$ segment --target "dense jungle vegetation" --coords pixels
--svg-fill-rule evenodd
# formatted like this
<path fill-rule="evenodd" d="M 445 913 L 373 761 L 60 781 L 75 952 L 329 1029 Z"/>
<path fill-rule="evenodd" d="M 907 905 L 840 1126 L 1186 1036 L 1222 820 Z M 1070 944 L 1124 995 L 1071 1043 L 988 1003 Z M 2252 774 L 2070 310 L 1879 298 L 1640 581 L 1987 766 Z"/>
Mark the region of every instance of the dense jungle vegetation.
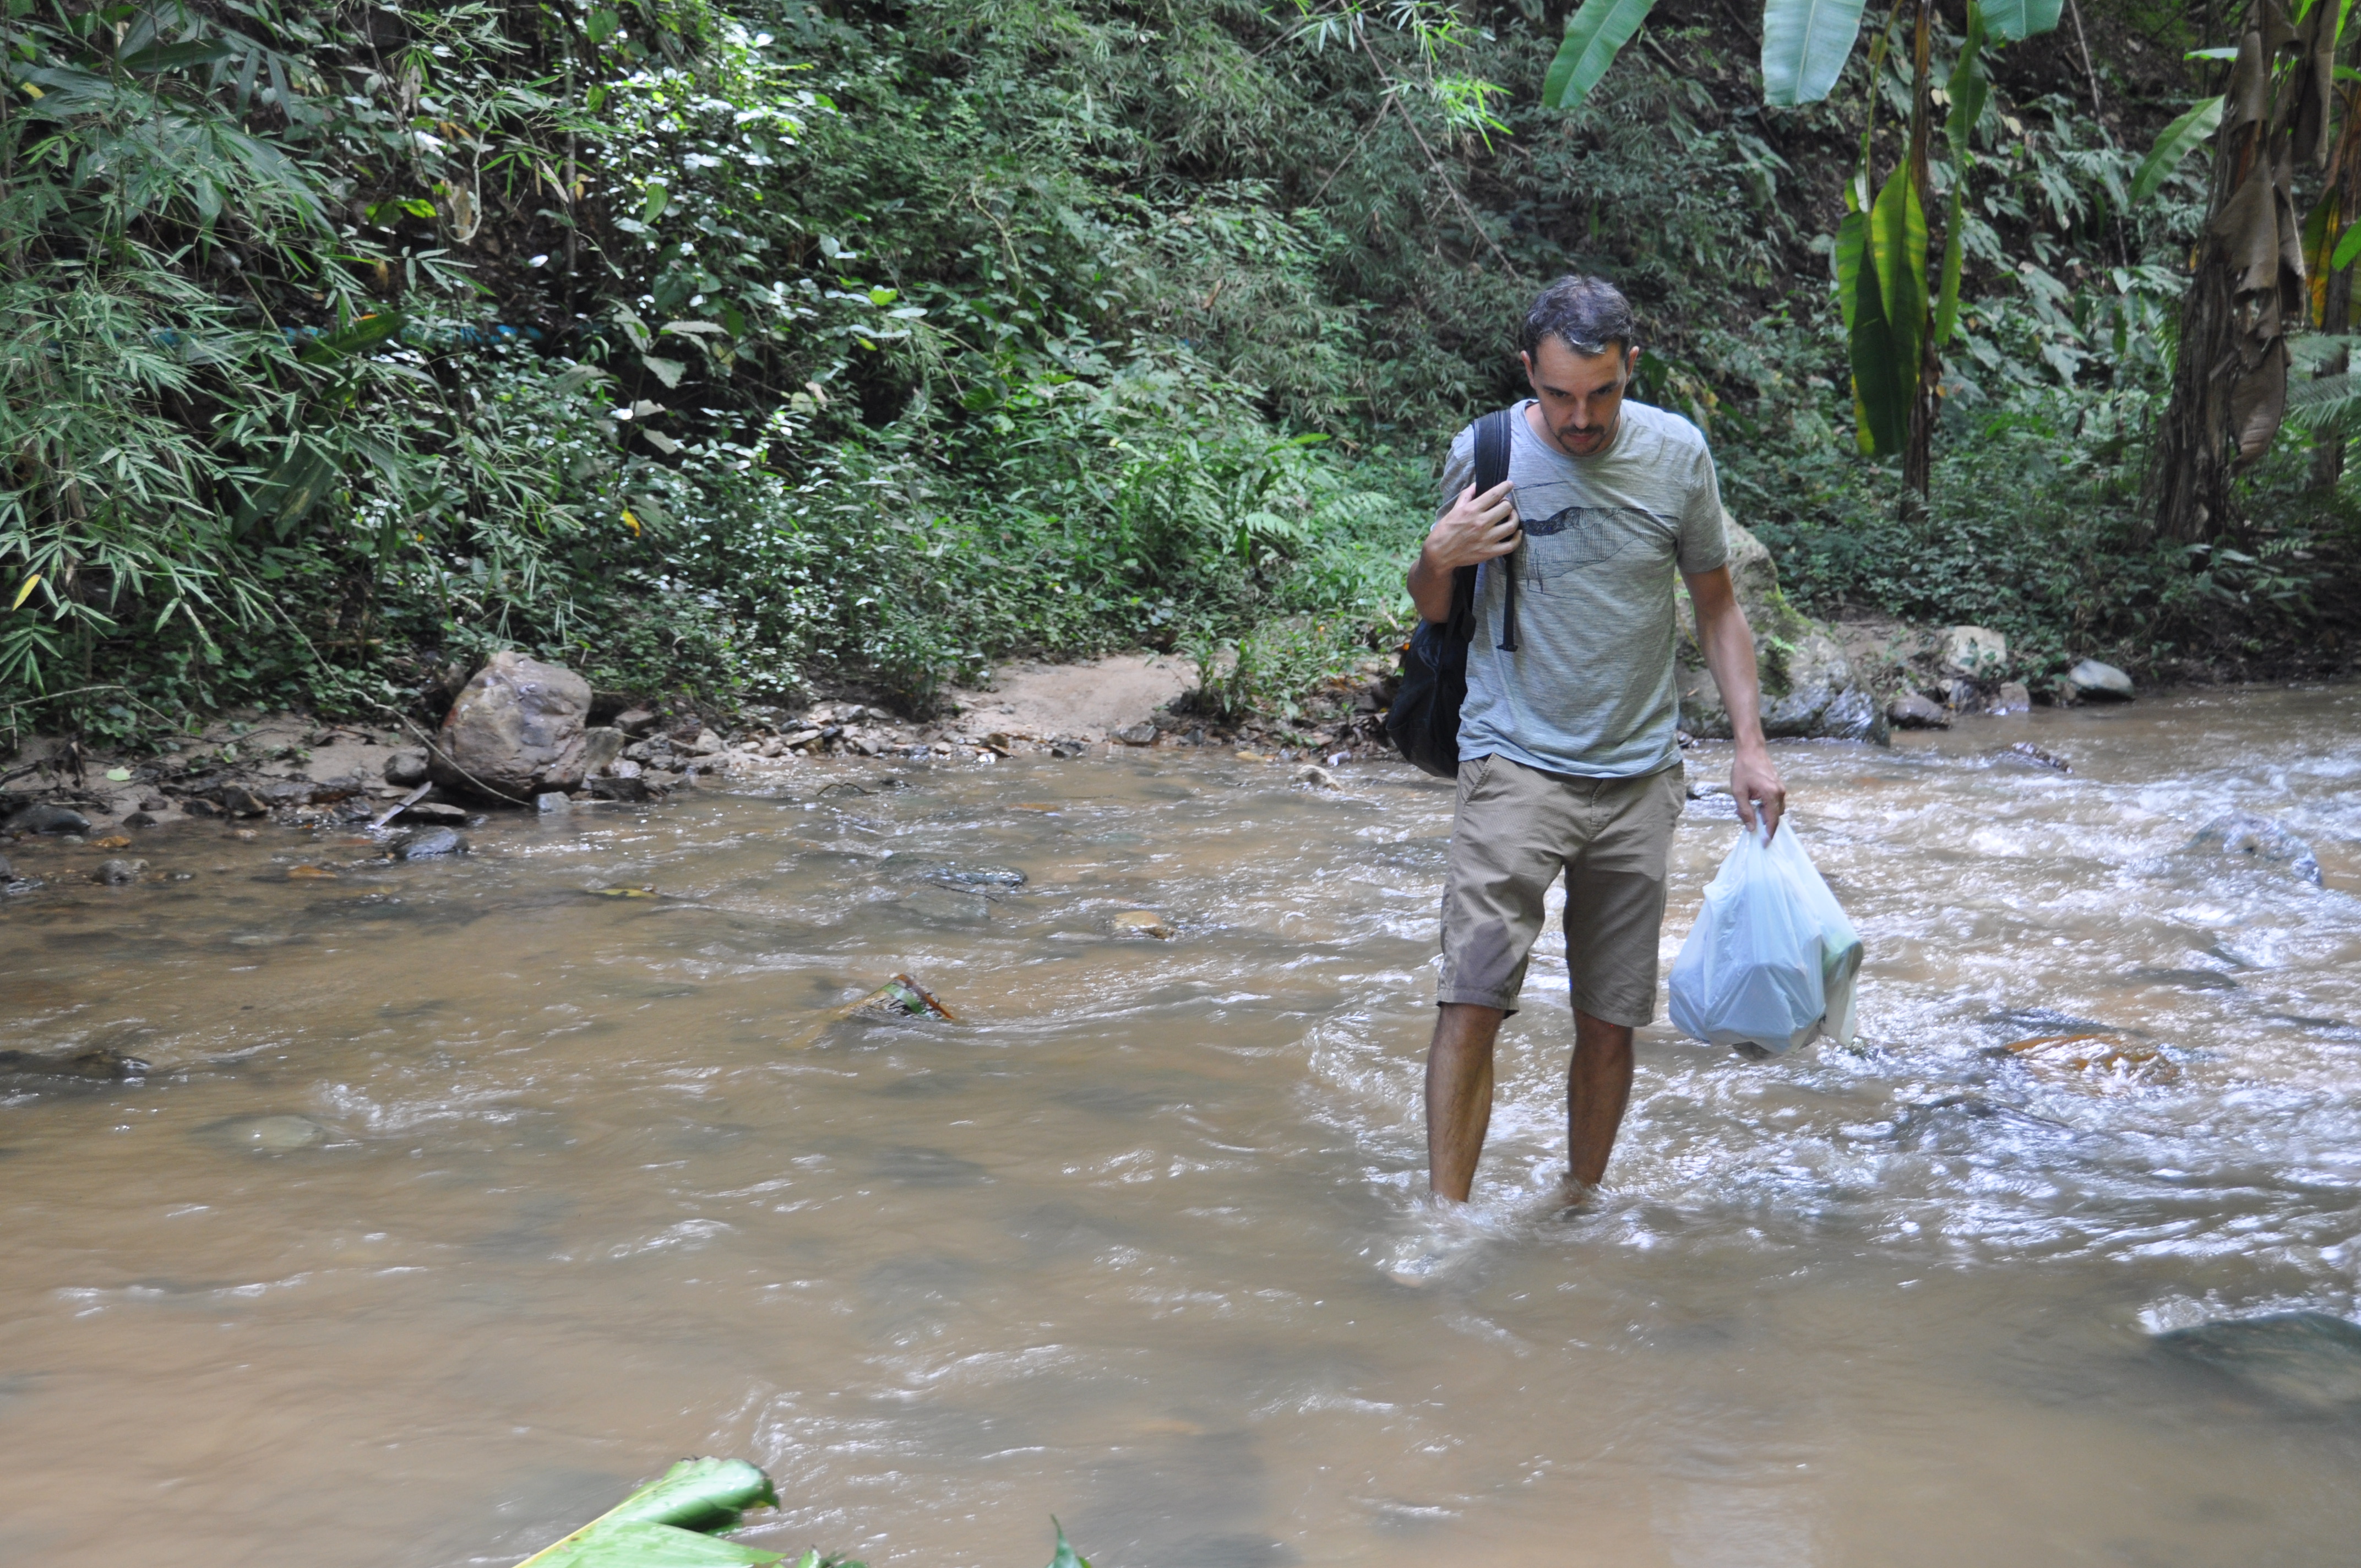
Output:
<path fill-rule="evenodd" d="M 2087 652 L 2143 670 L 2280 670 L 2340 659 L 2356 562 L 2341 302 L 2298 335 L 2291 414 L 2202 538 L 2158 532 L 2152 457 L 2209 171 L 2194 151 L 2135 201 L 2134 174 L 2160 129 L 2218 84 L 2245 10 L 2155 0 L 2077 0 L 2069 28 L 1983 52 L 1992 90 L 1973 119 L 1957 330 L 1944 346 L 1926 502 L 1914 503 L 1896 461 L 1861 455 L 1831 247 L 1866 131 L 1887 166 L 1914 98 L 1911 50 L 1857 49 L 1826 100 L 1795 109 L 1764 104 L 1759 11 L 1732 0 L 1664 0 L 1578 107 L 1541 101 L 1567 13 L 1545 0 L 539 0 L 451 5 L 5 1 L 7 83 L 0 121 L 1 718 L 123 736 L 241 702 L 410 710 L 450 663 L 516 644 L 582 667 L 601 688 L 744 704 L 846 684 L 919 710 L 1011 653 L 1237 647 L 1213 697 L 1267 706 L 1393 635 L 1442 448 L 1462 421 L 1520 392 L 1513 332 L 1533 290 L 1567 269 L 1616 278 L 1642 313 L 1642 392 L 1710 432 L 1732 513 L 1762 533 L 1799 605 L 2003 629 L 2035 685 Z M 1948 82 L 1969 16 L 1948 2 L 1932 10 L 1931 82 Z M 1864 39 L 1911 22 L 1871 7 Z"/>

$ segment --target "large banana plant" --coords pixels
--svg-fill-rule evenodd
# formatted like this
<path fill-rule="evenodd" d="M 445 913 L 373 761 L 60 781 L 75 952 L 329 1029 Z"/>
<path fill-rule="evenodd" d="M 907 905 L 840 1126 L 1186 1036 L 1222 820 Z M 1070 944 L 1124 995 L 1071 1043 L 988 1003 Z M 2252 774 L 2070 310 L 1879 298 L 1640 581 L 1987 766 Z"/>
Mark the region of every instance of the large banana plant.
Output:
<path fill-rule="evenodd" d="M 2183 304 L 2172 388 L 2157 444 L 2158 525 L 2166 537 L 2194 543 L 2235 528 L 2233 475 L 2271 448 L 2287 411 L 2290 334 L 2315 323 L 2342 333 L 2351 284 L 2335 280 L 2361 253 L 2361 225 L 2347 227 L 2356 190 L 2345 160 L 2360 153 L 2334 126 L 2340 99 L 2335 57 L 2351 0 L 2298 0 L 2292 16 L 2275 0 L 2254 0 L 2241 28 L 2224 94 L 2194 106 L 2168 127 L 2135 178 L 2134 196 L 2149 196 L 2188 153 L 2211 137 L 2214 148 L 2205 222 Z M 2323 166 L 2329 173 L 2307 219 L 2298 221 L 2294 170 L 2300 161 Z"/>
<path fill-rule="evenodd" d="M 1951 174 L 1939 269 L 1929 286 L 1929 246 L 1932 0 L 1919 0 L 1913 49 L 1913 104 L 1906 155 L 1880 184 L 1873 176 L 1877 83 L 1892 43 L 1899 8 L 1869 44 L 1870 82 L 1860 169 L 1846 188 L 1846 212 L 1835 237 L 1837 284 L 1849 345 L 1855 400 L 1857 443 L 1866 455 L 1902 455 L 1908 487 L 1924 497 L 1939 350 L 1957 323 L 1971 134 L 1990 93 L 1982 57 L 1988 43 L 2018 41 L 2057 27 L 2064 0 L 1969 0 L 1967 33 L 1947 85 L 1949 104 L 1944 127 Z M 1864 0 L 1764 0 L 1762 71 L 1766 103 L 1791 108 L 1825 99 L 1839 82 L 1860 39 Z M 1583 0 L 1572 15 L 1543 86 L 1545 104 L 1571 110 L 1584 101 L 1646 19 L 1655 0 Z"/>

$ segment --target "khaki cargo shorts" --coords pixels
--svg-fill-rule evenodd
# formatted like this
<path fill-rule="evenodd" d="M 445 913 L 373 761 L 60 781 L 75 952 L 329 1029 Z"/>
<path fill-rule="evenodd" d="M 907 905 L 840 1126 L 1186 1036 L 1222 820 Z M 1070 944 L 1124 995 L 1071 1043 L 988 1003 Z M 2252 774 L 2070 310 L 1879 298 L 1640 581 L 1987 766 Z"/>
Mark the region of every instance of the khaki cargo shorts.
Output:
<path fill-rule="evenodd" d="M 1678 763 L 1650 775 L 1596 780 L 1548 773 L 1493 754 L 1462 763 L 1442 913 L 1443 966 L 1437 1000 L 1516 1011 L 1531 949 L 1543 929 L 1544 893 L 1563 871 L 1567 882 L 1565 926 L 1573 1003 L 1577 1009 L 1605 1022 L 1638 1027 L 1653 1020 L 1668 850 L 1686 800 L 1685 772 Z"/>

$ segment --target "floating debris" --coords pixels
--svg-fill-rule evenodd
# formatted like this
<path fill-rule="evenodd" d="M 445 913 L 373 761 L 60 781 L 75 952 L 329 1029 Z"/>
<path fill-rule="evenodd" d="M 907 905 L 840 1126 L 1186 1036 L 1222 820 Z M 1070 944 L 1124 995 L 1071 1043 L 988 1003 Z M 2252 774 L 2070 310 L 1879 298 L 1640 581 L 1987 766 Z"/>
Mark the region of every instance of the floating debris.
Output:
<path fill-rule="evenodd" d="M 852 1003 L 832 1010 L 820 1022 L 787 1047 L 803 1050 L 818 1043 L 833 1026 L 856 1018 L 895 1021 L 917 1018 L 959 1023 L 957 1015 L 906 973 L 897 973 L 889 981 Z"/>
<path fill-rule="evenodd" d="M 2020 741 L 2007 748 L 2009 753 L 2037 765 L 2051 769 L 2063 773 L 2070 773 L 2071 770 L 2070 762 L 2027 741 Z"/>
<path fill-rule="evenodd" d="M 285 874 L 289 881 L 310 880 L 335 880 L 340 873 L 331 869 L 314 864 L 300 864 L 289 867 Z"/>
<path fill-rule="evenodd" d="M 653 885 L 646 885 L 631 887 L 595 885 L 583 890 L 591 895 L 618 900 L 653 899 L 660 896 Z"/>
<path fill-rule="evenodd" d="M 128 848 L 133 841 L 129 836 L 122 834 L 115 834 L 92 840 L 90 847 L 104 850 L 116 850 Z"/>
<path fill-rule="evenodd" d="M 921 1016 L 956 1022 L 956 1016 L 928 992 L 906 973 L 894 976 L 888 982 L 844 1009 L 840 1015 L 846 1017 L 864 1014 L 884 1017 Z"/>

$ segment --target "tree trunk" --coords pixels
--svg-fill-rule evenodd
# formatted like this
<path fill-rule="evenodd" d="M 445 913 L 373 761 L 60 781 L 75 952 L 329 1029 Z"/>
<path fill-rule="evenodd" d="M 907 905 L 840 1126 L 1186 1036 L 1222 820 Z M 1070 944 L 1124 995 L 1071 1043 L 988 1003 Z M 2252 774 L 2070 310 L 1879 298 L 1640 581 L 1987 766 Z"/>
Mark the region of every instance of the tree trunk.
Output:
<path fill-rule="evenodd" d="M 2235 367 L 2235 324 L 2226 272 L 2207 255 L 2200 263 L 2184 299 L 2171 391 L 2158 431 L 2157 456 L 2157 531 L 2162 538 L 2183 543 L 2201 543 L 2225 528 L 2231 516 L 2230 492 L 2236 449 L 2229 415 L 2230 373 Z M 2216 248 L 2211 239 L 2201 239 L 2201 252 Z"/>
<path fill-rule="evenodd" d="M 1927 510 L 1931 481 L 1931 439 L 1938 414 L 1940 356 L 1935 344 L 1931 318 L 1920 333 L 1921 352 L 1916 372 L 1903 466 L 1905 487 L 1901 506 L 1904 521 Z M 1930 186 L 1928 153 L 1931 129 L 1930 27 L 1932 0 L 1919 0 L 1914 45 L 1913 100 L 1908 152 L 1909 177 L 1916 190 L 1921 210 L 1929 218 L 1928 254 L 1930 259 L 1941 253 L 1931 232 L 1935 205 Z"/>

